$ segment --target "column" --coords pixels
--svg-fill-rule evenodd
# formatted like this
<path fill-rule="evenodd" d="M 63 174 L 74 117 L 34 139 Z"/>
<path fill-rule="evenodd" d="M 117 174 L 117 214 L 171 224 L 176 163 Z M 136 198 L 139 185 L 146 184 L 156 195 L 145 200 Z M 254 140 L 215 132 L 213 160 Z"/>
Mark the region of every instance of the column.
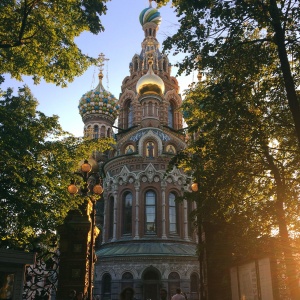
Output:
<path fill-rule="evenodd" d="M 161 183 L 162 199 L 162 238 L 165 239 L 167 238 L 166 231 L 166 199 L 165 195 L 166 185 L 166 181 L 164 180 L 163 179 Z"/>
<path fill-rule="evenodd" d="M 192 203 L 192 210 L 196 210 L 197 208 L 197 204 L 194 200 Z M 196 232 L 195 237 L 196 243 L 200 242 L 199 241 L 199 237 L 198 232 Z M 196 230 L 198 231 L 198 227 Z"/>
<path fill-rule="evenodd" d="M 107 203 L 108 199 L 107 198 L 107 194 L 108 193 L 104 192 L 102 197 L 104 198 L 102 198 L 104 201 L 104 214 L 103 227 L 102 231 L 103 229 L 102 238 L 102 244 L 106 242 L 107 238 L 106 240 L 106 226 L 108 213 L 106 212 L 107 206 L 108 208 Z"/>
<path fill-rule="evenodd" d="M 136 197 L 135 198 L 135 234 L 134 239 L 139 239 L 139 207 L 139 200 L 140 182 L 138 181 L 136 181 L 134 186 L 135 186 Z"/>
<path fill-rule="evenodd" d="M 184 208 L 184 238 L 185 240 L 189 240 L 188 233 L 188 218 L 187 205 L 187 201 L 185 198 L 183 202 Z"/>
<path fill-rule="evenodd" d="M 117 191 L 115 188 L 113 192 L 114 198 L 114 217 L 113 232 L 113 236 L 112 241 L 115 241 L 116 240 L 117 226 L 117 214 L 118 210 L 117 203 L 118 205 L 117 196 Z"/>

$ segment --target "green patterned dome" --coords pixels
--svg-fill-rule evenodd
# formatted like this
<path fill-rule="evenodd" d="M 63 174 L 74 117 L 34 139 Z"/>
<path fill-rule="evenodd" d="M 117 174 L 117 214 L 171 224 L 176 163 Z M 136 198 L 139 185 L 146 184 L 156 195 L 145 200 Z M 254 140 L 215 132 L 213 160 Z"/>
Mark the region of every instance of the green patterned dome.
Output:
<path fill-rule="evenodd" d="M 158 25 L 160 25 L 162 19 L 158 10 L 150 6 L 150 7 L 144 9 L 140 14 L 139 19 L 140 23 L 142 26 L 149 22 L 152 22 Z"/>
<path fill-rule="evenodd" d="M 118 115 L 119 106 L 117 104 L 117 100 L 114 95 L 109 92 L 105 90 L 102 84 L 102 74 L 100 74 L 99 77 L 100 80 L 98 85 L 95 89 L 88 92 L 83 95 L 80 100 L 78 108 L 79 108 L 79 112 L 83 120 L 90 115 L 105 115 L 111 117 L 115 120 Z"/>

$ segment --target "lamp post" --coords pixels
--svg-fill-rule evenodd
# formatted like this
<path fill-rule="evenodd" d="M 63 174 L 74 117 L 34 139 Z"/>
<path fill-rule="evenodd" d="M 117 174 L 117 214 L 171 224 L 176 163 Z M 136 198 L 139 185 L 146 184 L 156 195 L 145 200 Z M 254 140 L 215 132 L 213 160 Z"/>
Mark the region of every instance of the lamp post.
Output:
<path fill-rule="evenodd" d="M 90 246 L 88 252 L 89 255 L 88 260 L 89 265 L 88 266 L 88 300 L 92 300 L 93 288 L 93 273 L 95 260 L 94 259 L 94 250 L 95 230 L 96 226 L 95 223 L 96 201 L 98 200 L 96 196 L 100 196 L 103 192 L 103 188 L 100 184 L 100 177 L 98 172 L 91 172 L 93 167 L 89 164 L 88 160 L 84 160 L 84 162 L 81 166 L 81 172 L 76 172 L 73 174 L 80 176 L 83 180 L 83 186 L 78 189 L 75 183 L 75 179 L 72 179 L 70 184 L 68 187 L 68 191 L 72 196 L 79 192 L 84 197 L 88 197 L 92 204 L 92 209 L 90 215 L 91 222 L 90 239 Z M 91 177 L 93 177 L 96 179 L 96 183 L 90 187 L 88 182 Z"/>

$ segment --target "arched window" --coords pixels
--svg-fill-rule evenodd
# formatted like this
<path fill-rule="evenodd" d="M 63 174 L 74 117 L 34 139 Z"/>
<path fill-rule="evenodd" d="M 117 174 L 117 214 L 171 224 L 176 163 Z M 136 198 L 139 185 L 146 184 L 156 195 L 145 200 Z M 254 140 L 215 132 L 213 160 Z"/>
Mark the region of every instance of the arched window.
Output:
<path fill-rule="evenodd" d="M 123 234 L 131 234 L 132 232 L 132 205 L 133 197 L 131 192 L 127 192 L 124 196 L 123 201 Z"/>
<path fill-rule="evenodd" d="M 145 233 L 150 234 L 156 233 L 156 195 L 154 191 L 147 191 L 145 195 Z"/>
<path fill-rule="evenodd" d="M 133 125 L 133 111 L 132 104 L 131 100 L 128 100 L 125 105 L 125 127 L 128 128 L 132 127 Z"/>
<path fill-rule="evenodd" d="M 94 130 L 93 137 L 94 139 L 98 139 L 99 137 L 99 126 L 98 125 L 94 125 Z"/>
<path fill-rule="evenodd" d="M 170 234 L 176 234 L 178 233 L 178 229 L 177 212 L 177 206 L 175 200 L 176 196 L 174 193 L 170 193 L 169 196 L 169 230 Z"/>
<path fill-rule="evenodd" d="M 109 227 L 108 230 L 109 235 L 109 239 L 113 237 L 114 220 L 114 198 L 112 195 L 109 199 L 109 218 L 108 223 L 107 221 Z"/>
<path fill-rule="evenodd" d="M 178 273 L 176 272 L 171 272 L 168 277 L 169 285 L 169 289 L 168 293 L 169 295 L 173 295 L 176 294 L 176 289 L 180 287 L 180 277 Z"/>
<path fill-rule="evenodd" d="M 154 115 L 153 110 L 153 103 L 150 101 L 148 104 L 148 116 L 153 116 Z"/>
<path fill-rule="evenodd" d="M 135 58 L 134 63 L 134 71 L 137 71 L 138 69 L 138 60 L 139 59 Z"/>
<path fill-rule="evenodd" d="M 160 299 L 159 294 L 159 290 L 161 286 L 161 274 L 159 270 L 151 266 L 146 269 L 142 275 L 143 291 L 143 299 Z"/>
<path fill-rule="evenodd" d="M 102 280 L 101 295 L 101 299 L 111 299 L 111 278 L 110 274 L 107 273 L 103 275 Z"/>
<path fill-rule="evenodd" d="M 106 129 L 104 125 L 102 127 L 101 125 L 100 136 L 101 137 L 105 137 L 106 131 Z"/>
<path fill-rule="evenodd" d="M 198 300 L 199 298 L 199 275 L 196 273 L 192 273 L 190 277 L 190 299 L 193 300 Z"/>
<path fill-rule="evenodd" d="M 133 275 L 129 272 L 125 272 L 122 276 L 122 290 L 126 289 L 125 288 L 129 287 L 133 288 Z"/>
<path fill-rule="evenodd" d="M 168 108 L 168 126 L 172 128 L 174 127 L 174 106 L 171 102 Z"/>

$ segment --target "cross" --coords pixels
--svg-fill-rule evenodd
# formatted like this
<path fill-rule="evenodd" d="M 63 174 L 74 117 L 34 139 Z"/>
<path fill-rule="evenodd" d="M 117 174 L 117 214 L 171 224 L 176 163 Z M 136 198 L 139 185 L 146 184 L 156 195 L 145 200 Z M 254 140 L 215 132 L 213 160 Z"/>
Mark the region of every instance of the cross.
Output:
<path fill-rule="evenodd" d="M 106 56 L 102 53 L 100 53 L 98 57 L 99 67 L 100 73 L 102 73 L 104 68 L 103 69 L 104 63 L 104 61 L 107 61 L 110 60 L 104 57 Z"/>

